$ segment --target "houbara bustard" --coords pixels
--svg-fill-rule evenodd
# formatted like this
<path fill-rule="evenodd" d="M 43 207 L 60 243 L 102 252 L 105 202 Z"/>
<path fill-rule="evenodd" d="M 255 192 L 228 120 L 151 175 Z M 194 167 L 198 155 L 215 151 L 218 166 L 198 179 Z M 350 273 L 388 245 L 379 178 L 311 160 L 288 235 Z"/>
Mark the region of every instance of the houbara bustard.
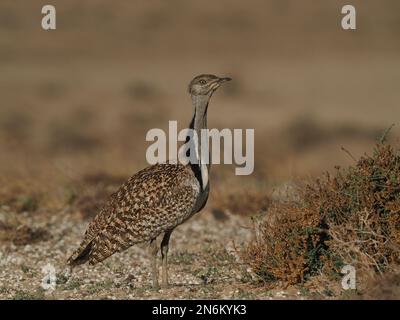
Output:
<path fill-rule="evenodd" d="M 152 165 L 136 173 L 120 187 L 118 191 L 111 195 L 105 205 L 89 225 L 81 244 L 68 260 L 70 267 L 88 262 L 92 265 L 102 261 L 116 252 L 120 252 L 135 244 L 149 242 L 152 258 L 152 278 L 154 287 L 158 287 L 158 277 L 157 256 L 159 249 L 161 250 L 162 263 L 162 287 L 168 287 L 168 266 L 167 259 L 169 240 L 174 228 L 181 224 L 203 208 L 207 201 L 209 193 L 209 164 L 202 162 L 201 149 L 201 138 L 194 139 L 195 159 L 198 161 L 190 161 L 187 165 L 169 163 Z M 189 126 L 195 132 L 194 136 L 201 137 L 201 129 L 207 129 L 207 112 L 210 98 L 221 84 L 232 79 L 226 77 L 221 78 L 214 75 L 205 74 L 195 77 L 189 84 L 189 90 L 194 108 L 194 114 Z M 159 248 L 156 240 L 159 236 L 163 236 L 160 248 Z M 187 139 L 187 143 L 193 139 Z"/>

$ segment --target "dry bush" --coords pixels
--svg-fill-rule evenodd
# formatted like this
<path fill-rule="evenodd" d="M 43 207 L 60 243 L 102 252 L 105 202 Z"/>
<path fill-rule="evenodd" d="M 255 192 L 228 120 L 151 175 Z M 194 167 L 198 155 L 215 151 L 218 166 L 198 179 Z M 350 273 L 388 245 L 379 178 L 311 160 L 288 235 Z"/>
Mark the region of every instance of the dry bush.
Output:
<path fill-rule="evenodd" d="M 331 253 L 344 263 L 353 265 L 361 276 L 373 276 L 375 272 L 382 273 L 388 270 L 389 266 L 400 263 L 400 154 L 389 145 L 378 145 L 375 150 L 373 156 L 365 156 L 360 159 L 355 166 L 344 171 L 339 169 L 333 178 L 328 175 L 324 180 L 309 188 L 308 193 L 311 202 L 315 202 L 320 211 L 329 224 L 329 231 L 330 239 L 328 243 Z"/>
<path fill-rule="evenodd" d="M 338 168 L 333 176 L 327 174 L 304 188 L 297 202 L 291 203 L 275 203 L 264 218 L 255 229 L 256 236 L 243 253 L 244 258 L 258 275 L 265 280 L 279 280 L 292 284 L 302 282 L 306 276 L 322 271 L 329 276 L 337 274 L 343 264 L 352 264 L 361 278 L 392 270 L 392 266 L 400 265 L 400 154 L 389 145 L 378 144 L 372 156 L 363 156 L 356 165 L 345 170 Z"/>
<path fill-rule="evenodd" d="M 319 215 L 314 211 L 293 202 L 288 203 L 278 202 L 272 205 L 268 211 L 266 217 L 255 226 L 256 234 L 255 238 L 247 247 L 244 253 L 244 258 L 251 266 L 254 272 L 260 276 L 264 281 L 280 280 L 288 284 L 294 284 L 303 281 L 305 276 L 319 267 L 320 257 L 325 251 L 325 246 L 324 242 L 325 236 L 324 230 L 320 228 L 321 224 Z"/>

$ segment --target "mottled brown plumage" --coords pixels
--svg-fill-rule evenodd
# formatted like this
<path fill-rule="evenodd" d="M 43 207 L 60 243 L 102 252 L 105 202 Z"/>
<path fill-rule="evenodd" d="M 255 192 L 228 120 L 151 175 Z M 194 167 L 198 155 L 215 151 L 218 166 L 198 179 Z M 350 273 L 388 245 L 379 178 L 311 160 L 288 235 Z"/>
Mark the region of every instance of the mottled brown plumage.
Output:
<path fill-rule="evenodd" d="M 99 213 L 89 225 L 81 244 L 68 260 L 68 264 L 73 266 L 87 262 L 94 264 L 102 261 L 116 252 L 120 252 L 137 243 L 150 242 L 153 256 L 153 285 L 158 287 L 158 275 L 155 257 L 159 251 L 154 240 L 160 235 L 165 235 L 161 244 L 161 249 L 163 264 L 163 286 L 168 285 L 167 266 L 167 256 L 169 239 L 174 228 L 188 219 L 203 208 L 208 198 L 209 191 L 208 174 L 208 166 L 201 163 L 200 158 L 198 163 L 191 163 L 187 165 L 177 164 L 158 164 L 150 166 L 136 173 L 113 194 Z M 209 100 L 216 89 L 224 82 L 230 80 L 229 78 L 221 78 L 211 75 L 200 75 L 193 79 L 189 86 L 189 93 L 191 94 L 194 107 L 194 114 L 190 127 L 196 131 L 206 128 L 206 119 Z M 199 155 L 201 144 L 197 143 L 196 147 Z"/>
<path fill-rule="evenodd" d="M 191 216 L 200 190 L 199 184 L 189 166 L 170 164 L 157 164 L 146 168 L 133 175 L 127 182 L 123 184 L 117 192 L 111 195 L 105 206 L 89 225 L 81 245 L 69 259 L 70 263 L 83 263 L 87 261 L 92 264 L 102 261 L 114 253 L 122 251 L 135 244 L 152 240 L 163 232 L 173 229 Z"/>

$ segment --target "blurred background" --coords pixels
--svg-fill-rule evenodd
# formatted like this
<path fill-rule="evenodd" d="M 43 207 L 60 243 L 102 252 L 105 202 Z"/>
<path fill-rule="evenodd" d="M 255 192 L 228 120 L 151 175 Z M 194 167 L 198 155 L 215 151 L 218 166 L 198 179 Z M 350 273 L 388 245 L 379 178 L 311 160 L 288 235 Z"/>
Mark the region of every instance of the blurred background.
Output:
<path fill-rule="evenodd" d="M 235 79 L 214 95 L 209 112 L 209 128 L 255 128 L 255 171 L 253 175 L 236 177 L 232 166 L 219 165 L 212 168 L 213 189 L 212 206 L 245 205 L 236 190 L 245 191 L 251 211 L 254 203 L 263 204 L 265 198 L 295 180 L 313 177 L 338 165 L 346 166 L 366 152 L 370 152 L 377 140 L 392 123 L 398 124 L 390 132 L 390 139 L 396 142 L 399 135 L 400 31 L 400 1 L 351 0 L 357 11 L 357 31 L 344 31 L 341 27 L 341 8 L 350 1 L 272 0 L 235 1 L 230 0 L 212 1 L 156 0 L 152 1 L 58 0 L 47 1 L 1 0 L 0 9 L 0 202 L 11 205 L 36 207 L 36 195 L 44 203 L 62 206 L 73 201 L 82 202 L 82 211 L 92 215 L 100 200 L 122 181 L 146 165 L 145 152 L 149 144 L 145 140 L 146 132 L 152 128 L 168 129 L 168 120 L 178 120 L 179 128 L 187 127 L 193 109 L 186 89 L 189 81 L 198 74 L 207 72 Z M 55 5 L 57 12 L 57 31 L 41 30 L 41 7 L 46 4 Z M 89 195 L 87 186 L 99 184 L 108 186 Z"/>

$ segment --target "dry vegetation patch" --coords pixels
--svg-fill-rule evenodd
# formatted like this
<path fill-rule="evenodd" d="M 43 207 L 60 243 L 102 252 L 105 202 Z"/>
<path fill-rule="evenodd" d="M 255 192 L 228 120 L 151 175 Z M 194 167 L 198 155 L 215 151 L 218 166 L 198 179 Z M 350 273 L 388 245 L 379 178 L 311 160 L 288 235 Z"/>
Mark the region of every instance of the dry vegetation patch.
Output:
<path fill-rule="evenodd" d="M 279 280 L 289 284 L 301 283 L 311 276 L 321 273 L 332 280 L 339 275 L 341 267 L 346 264 L 353 265 L 357 271 L 358 288 L 362 290 L 367 280 L 386 272 L 391 272 L 400 265 L 400 153 L 390 145 L 378 144 L 371 156 L 366 155 L 360 158 L 354 166 L 344 169 L 338 167 L 333 175 L 327 174 L 306 186 L 300 193 L 299 200 L 285 203 L 276 201 L 262 219 L 255 226 L 255 236 L 253 241 L 248 244 L 243 254 L 244 258 L 261 278 L 268 282 Z"/>
<path fill-rule="evenodd" d="M 50 232 L 44 228 L 40 227 L 32 227 L 25 224 L 18 219 L 19 218 L 9 213 L 6 213 L 9 218 L 4 218 L 4 213 L 0 211 L 0 242 L 11 242 L 15 245 L 22 246 L 48 240 L 51 238 Z"/>

